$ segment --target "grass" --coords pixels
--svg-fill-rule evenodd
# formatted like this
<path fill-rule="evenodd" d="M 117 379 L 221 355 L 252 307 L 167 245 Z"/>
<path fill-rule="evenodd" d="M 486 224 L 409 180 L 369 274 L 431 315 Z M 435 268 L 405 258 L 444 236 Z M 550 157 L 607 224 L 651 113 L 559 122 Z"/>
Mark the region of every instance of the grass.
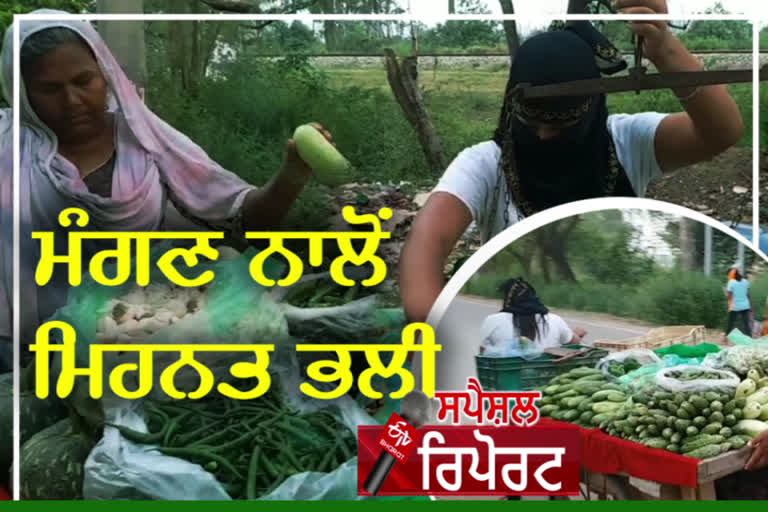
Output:
<path fill-rule="evenodd" d="M 463 69 L 455 70 L 421 71 L 419 78 L 438 130 L 451 157 L 465 147 L 489 138 L 496 126 L 509 71 L 506 67 L 495 71 Z M 633 92 L 612 94 L 608 98 L 609 112 L 631 114 L 651 111 L 669 113 L 683 111 L 680 103 L 670 90 L 644 91 L 638 95 Z M 389 87 L 384 69 L 327 69 L 333 87 L 339 87 L 352 83 L 365 88 L 374 88 L 389 93 Z M 745 124 L 745 136 L 738 142 L 738 147 L 752 147 L 752 88 L 750 83 L 728 86 L 741 111 Z"/>

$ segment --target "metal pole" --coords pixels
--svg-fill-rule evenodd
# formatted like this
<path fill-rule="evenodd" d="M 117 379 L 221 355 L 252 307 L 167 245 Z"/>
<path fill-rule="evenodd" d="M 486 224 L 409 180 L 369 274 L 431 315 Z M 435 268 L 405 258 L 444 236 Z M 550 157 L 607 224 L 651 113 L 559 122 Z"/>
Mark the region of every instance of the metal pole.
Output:
<path fill-rule="evenodd" d="M 742 243 L 738 243 L 737 248 L 737 260 L 743 274 L 746 270 L 744 267 L 745 261 L 745 247 Z"/>
<path fill-rule="evenodd" d="M 705 228 L 705 237 L 704 260 L 704 272 L 706 276 L 711 276 L 712 272 L 712 227 L 708 224 L 704 226 Z"/>

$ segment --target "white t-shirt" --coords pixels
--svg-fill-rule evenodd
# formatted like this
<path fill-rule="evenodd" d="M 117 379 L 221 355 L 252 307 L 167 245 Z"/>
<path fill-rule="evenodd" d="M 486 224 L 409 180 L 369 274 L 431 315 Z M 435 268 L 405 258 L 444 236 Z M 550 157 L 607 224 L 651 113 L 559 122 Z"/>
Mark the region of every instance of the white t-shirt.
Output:
<path fill-rule="evenodd" d="M 492 140 L 474 145 L 462 151 L 452 162 L 433 191 L 450 193 L 462 201 L 467 207 L 485 242 L 505 229 L 504 216 L 506 189 L 506 180 L 501 178 L 498 167 L 502 149 Z M 617 157 L 638 197 L 644 197 L 649 183 L 660 176 L 662 172 L 656 159 L 655 144 L 656 129 L 667 114 L 651 113 L 633 114 L 619 114 L 609 116 L 607 122 L 608 129 L 612 136 L 616 149 Z M 509 221 L 510 225 L 522 220 L 523 216 L 514 204 L 509 205 Z M 489 218 L 494 210 L 492 203 L 495 197 L 498 201 L 494 218 Z M 499 194 L 495 193 L 497 183 L 500 187 Z"/>
<path fill-rule="evenodd" d="M 536 315 L 539 333 L 534 342 L 542 348 L 553 348 L 570 342 L 575 334 L 561 317 L 552 313 L 542 316 Z M 515 329 L 513 321 L 514 317 L 512 313 L 501 312 L 487 316 L 481 327 L 482 345 L 489 346 L 499 345 L 519 337 L 519 333 Z"/>

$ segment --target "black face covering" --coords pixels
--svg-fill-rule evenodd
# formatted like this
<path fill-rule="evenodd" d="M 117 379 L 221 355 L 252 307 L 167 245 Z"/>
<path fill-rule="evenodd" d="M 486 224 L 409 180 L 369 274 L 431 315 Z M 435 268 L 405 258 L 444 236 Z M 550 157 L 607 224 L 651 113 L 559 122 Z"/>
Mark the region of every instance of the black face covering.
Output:
<path fill-rule="evenodd" d="M 502 148 L 501 166 L 513 199 L 524 215 L 530 215 L 547 208 L 573 201 L 609 195 L 634 196 L 634 192 L 616 157 L 612 139 L 607 127 L 608 114 L 605 95 L 554 98 L 522 103 L 514 93 L 517 84 L 545 85 L 580 80 L 600 78 L 601 72 L 596 55 L 595 41 L 585 39 L 585 34 L 598 39 L 603 37 L 587 21 L 564 30 L 549 32 L 532 37 L 521 46 L 512 65 L 500 121 L 493 140 Z M 534 127 L 538 123 L 563 127 L 556 139 L 540 140 Z"/>
<path fill-rule="evenodd" d="M 547 327 L 546 317 L 548 310 L 537 296 L 534 288 L 520 277 L 506 281 L 501 287 L 504 294 L 504 300 L 501 312 L 512 314 L 514 328 L 522 335 L 534 341 L 539 335 L 539 327 L 536 320 L 536 315 L 540 316 L 542 326 Z"/>

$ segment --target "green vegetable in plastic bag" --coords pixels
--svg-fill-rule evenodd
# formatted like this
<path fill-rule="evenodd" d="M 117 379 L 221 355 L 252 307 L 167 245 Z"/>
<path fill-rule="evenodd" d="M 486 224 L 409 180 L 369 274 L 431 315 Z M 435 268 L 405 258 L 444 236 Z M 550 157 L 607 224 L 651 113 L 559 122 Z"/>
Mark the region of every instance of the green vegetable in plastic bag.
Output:
<path fill-rule="evenodd" d="M 660 356 L 676 356 L 687 359 L 702 359 L 711 353 L 715 353 L 719 352 L 721 348 L 717 345 L 708 343 L 704 343 L 692 346 L 677 344 L 655 350 L 655 353 Z"/>

